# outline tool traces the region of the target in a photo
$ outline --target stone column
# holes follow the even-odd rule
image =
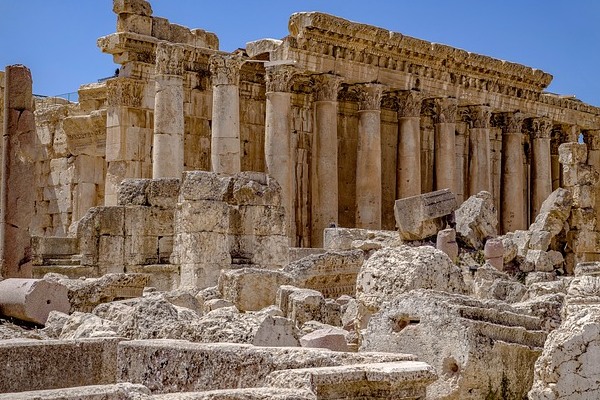
[[[291,66],[266,67],[266,112],[265,135],[265,156],[266,172],[278,182],[281,188],[282,201],[286,214],[287,232],[290,239],[294,236],[295,215],[293,183],[294,158],[291,148],[291,137],[292,133],[291,120],[291,80],[295,71]]]
[[[162,178],[176,178],[180,179],[184,169],[184,121],[183,98],[183,59],[184,51],[183,47],[165,42],[159,42],[156,51],[156,60],[154,126],[152,158],[153,162],[152,175],[153,179]]]
[[[456,99],[451,98],[435,99],[435,157],[434,161],[435,165],[435,190],[448,189],[454,193],[458,193],[456,155],[456,143],[455,139],[457,104]]]
[[[523,170],[524,158],[524,152],[522,142],[523,138],[522,129],[524,115],[520,113],[502,113],[502,155],[501,166],[502,164],[500,205],[501,211],[501,229],[502,233],[513,232],[517,230],[527,230],[527,221],[524,219],[526,207],[526,201],[523,195],[525,188],[525,183]]]
[[[328,227],[330,223],[338,224],[338,175],[337,106],[337,95],[341,80],[338,76],[327,74],[314,76],[314,128],[311,152],[311,247],[323,247],[323,230]]]
[[[532,138],[532,153],[533,157],[532,164],[532,175],[531,220],[533,221],[540,211],[543,201],[549,196],[552,191],[551,157],[550,135],[552,128],[552,121],[547,118],[535,118],[530,121],[530,125]]]
[[[487,191],[492,193],[491,182],[490,153],[490,121],[491,113],[489,107],[485,106],[474,106],[469,108],[469,119],[471,126],[469,138],[469,146],[471,150],[469,164],[469,196],[475,195],[481,191]]]
[[[4,124],[2,140],[2,146],[0,200],[0,275],[5,278],[28,278],[32,277],[31,252],[31,239],[29,230],[34,212],[35,192],[36,184],[34,174],[35,169],[36,133],[32,92],[32,78],[30,70],[22,65],[6,66],[5,75],[4,108]]]
[[[381,229],[381,210],[382,190],[381,167],[381,139],[380,104],[384,88],[384,85],[370,83],[357,85],[358,91],[358,103],[359,111],[356,180],[356,228]]]
[[[397,198],[400,199],[421,194],[421,144],[420,119],[421,105],[423,98],[419,92],[413,91],[407,91],[400,94],[398,101],[398,115],[399,127],[397,179]]]
[[[224,55],[213,55],[210,59],[210,70],[212,75],[213,95],[212,122],[211,149],[211,164],[213,172],[233,174],[241,171],[241,153],[240,136],[239,87],[240,69],[243,62],[239,57]]]

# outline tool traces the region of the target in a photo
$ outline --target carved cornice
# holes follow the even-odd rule
[[[469,106],[461,109],[460,112],[463,121],[468,123],[471,128],[490,128],[491,112],[490,107],[482,105],[478,106]]]
[[[422,104],[424,97],[421,93],[417,91],[412,90],[408,91],[399,92],[397,97],[398,101],[398,108],[397,112],[399,117],[420,117]]]
[[[458,109],[457,104],[457,100],[454,98],[439,98],[434,100],[435,119],[435,123],[455,123]]]
[[[145,83],[141,81],[127,78],[120,77],[108,80],[106,85],[107,95],[107,102],[108,106],[116,107],[123,106],[128,107],[141,108],[143,98]]]
[[[358,98],[358,107],[359,111],[365,111],[380,110],[383,92],[386,88],[385,85],[374,83],[368,83],[364,84],[358,84],[354,85]]]
[[[343,80],[339,76],[331,74],[322,74],[320,75],[315,75],[311,76],[311,82],[313,86],[314,90],[314,101],[338,101],[338,93]]]
[[[241,67],[244,61],[239,55],[223,55],[220,54],[211,56],[209,60],[210,70],[212,77],[212,82],[213,86],[226,85],[239,85]]]
[[[290,92],[293,84],[293,79],[298,72],[297,69],[292,66],[288,65],[282,65],[278,66],[271,66],[266,68],[266,73],[265,77],[266,85],[266,92]]]
[[[531,118],[528,122],[527,126],[529,131],[531,135],[534,139],[549,139],[551,135],[553,128],[553,123],[551,119],[543,117],[539,118]]]
[[[156,47],[156,59],[155,70],[157,75],[182,75],[184,71],[184,60],[185,52],[183,46],[178,45],[165,42],[159,42]]]

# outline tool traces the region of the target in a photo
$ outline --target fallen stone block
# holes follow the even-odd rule
[[[293,281],[293,277],[289,274],[285,272],[253,268],[244,268],[233,270],[223,270],[220,275],[218,283],[219,290],[224,300],[229,301],[241,311],[257,311],[275,303],[278,288],[282,285],[290,285]]]
[[[492,195],[489,192],[483,191],[469,198],[455,211],[456,223],[456,231],[460,238],[469,246],[475,249],[481,249],[484,243],[487,239],[496,237],[498,234],[498,220],[497,213]]]
[[[326,300],[320,292],[310,289],[304,289],[286,285],[282,285],[277,292],[277,305],[282,311],[284,315],[294,321],[298,327],[309,321],[316,321],[335,326],[341,326],[341,308],[336,302],[330,299]]]
[[[406,240],[421,240],[436,235],[438,231],[444,228],[448,219],[457,208],[456,195],[447,189],[444,189],[428,193],[396,200],[394,210],[396,224],[402,238]]]
[[[32,279],[11,278],[0,281],[0,314],[36,324],[44,325],[51,311],[60,311],[65,313],[69,312],[71,305],[69,301],[67,287],[60,283],[56,282],[51,282],[41,279]]]
[[[397,231],[373,230],[354,228],[344,228],[336,227],[334,228],[326,228],[324,231],[324,248],[328,250],[340,251],[349,250],[354,250],[359,249],[364,251],[377,250],[386,247],[395,247],[401,245],[402,241]]]
[[[444,229],[438,232],[436,240],[436,247],[437,249],[446,253],[453,262],[458,259],[459,249],[456,239],[456,231],[451,228],[447,228],[449,229]]]
[[[301,337],[300,340],[300,345],[303,347],[328,349],[334,351],[340,351],[342,352],[349,351],[345,337],[346,336],[344,331],[340,329],[328,328],[321,329],[318,329]]]
[[[0,400],[28,400],[32,399],[41,400],[94,400],[98,399],[107,400],[132,400],[137,399],[142,400],[151,398],[142,395],[150,395],[150,391],[143,385],[127,383],[117,383],[109,385],[96,385],[70,388],[46,390],[31,391],[15,393],[0,394]]]

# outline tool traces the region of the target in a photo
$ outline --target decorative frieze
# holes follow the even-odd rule
[[[330,74],[322,74],[320,75],[314,75],[310,78],[314,88],[315,101],[337,101],[338,97],[338,93],[340,86],[342,82],[342,78],[336,75]]]
[[[220,54],[211,56],[209,61],[211,76],[212,74],[212,82],[214,86],[223,85],[239,85],[241,65],[245,62],[239,55],[223,55]]]
[[[167,42],[159,42],[156,47],[156,62],[155,66],[156,70],[156,74],[163,75],[182,75],[184,71],[184,56],[185,54],[183,46],[169,43]]]
[[[359,111],[380,110],[382,97],[385,86],[380,84],[372,83],[368,83],[364,84],[360,84],[354,86],[357,90],[358,102]]]
[[[456,123],[457,105],[457,100],[454,98],[439,98],[434,100],[435,120],[436,123]]]
[[[266,67],[266,92],[290,92],[292,87],[294,77],[298,72],[293,66],[287,65],[282,65],[278,66],[272,66]]]
[[[107,102],[109,107],[123,106],[128,107],[141,108],[142,104],[145,83],[142,81],[126,78],[117,78],[108,80],[106,85],[107,89]]]

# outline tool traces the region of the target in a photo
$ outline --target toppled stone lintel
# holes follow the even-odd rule
[[[436,235],[438,231],[444,228],[448,218],[452,218],[453,213],[457,207],[456,195],[447,189],[445,189],[397,200],[395,201],[394,211],[396,224],[402,238],[406,240],[421,240]]]

